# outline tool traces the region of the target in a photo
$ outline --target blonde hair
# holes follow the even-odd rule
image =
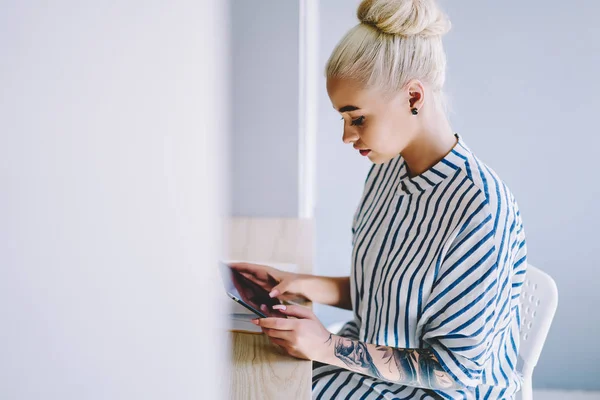
[[[358,7],[357,15],[360,23],[350,30],[337,45],[327,62],[326,71],[327,78],[346,78],[358,81],[368,87],[377,87],[388,93],[401,89],[412,79],[418,79],[429,87],[437,101],[443,102],[442,90],[445,81],[446,57],[442,43],[442,36],[450,30],[450,22],[434,0],[363,0]]]

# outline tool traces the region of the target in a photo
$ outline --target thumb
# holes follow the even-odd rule
[[[269,294],[270,297],[273,298],[277,297],[289,291],[290,289],[290,283],[284,280],[280,282],[280,283],[273,287]]]
[[[302,319],[316,319],[316,317],[311,309],[307,307],[295,305],[280,305],[282,304],[273,306],[273,309],[279,310],[285,315],[294,317]]]

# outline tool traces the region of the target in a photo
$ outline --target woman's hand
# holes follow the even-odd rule
[[[306,298],[303,293],[302,287],[303,275],[289,272],[282,271],[272,267],[261,265],[245,263],[232,263],[231,267],[269,292],[270,297],[276,297],[281,300],[291,300],[298,297],[302,297]]]
[[[287,306],[283,305],[276,305],[272,307],[280,311],[287,316],[295,317],[298,319],[286,318],[262,318],[253,320],[253,323],[261,327],[264,333],[269,336],[271,342],[280,346],[290,355],[297,358],[320,361],[326,359],[328,353],[332,352],[330,345],[332,339],[332,335],[321,323],[310,309],[306,307],[291,305]]]

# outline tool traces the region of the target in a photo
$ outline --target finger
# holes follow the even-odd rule
[[[244,271],[238,271],[241,275],[247,278],[253,279],[257,279],[256,275],[252,273]]]
[[[268,339],[273,343],[277,345],[282,347],[282,348],[286,349],[288,345],[289,345],[287,341],[282,339],[271,337]]]
[[[245,270],[235,270],[238,272],[242,275],[248,278],[250,278],[254,280],[258,280],[262,282],[267,282],[269,281],[269,277],[268,277],[266,272],[260,271],[253,271],[253,272]]]
[[[282,318],[276,318],[270,317],[266,318],[255,319],[251,321],[261,327],[270,329],[283,330],[291,330],[295,329],[296,323],[295,321]]]
[[[285,290],[283,285],[277,285],[270,291],[269,296],[269,297],[274,298],[280,296],[281,294],[285,293]]]
[[[229,264],[229,267],[239,272],[246,272],[253,273],[258,271],[257,267],[251,264],[245,263],[231,263],[233,264]]]
[[[286,315],[291,316],[302,319],[311,319],[315,320],[317,319],[312,310],[306,307],[297,305],[276,305],[272,309],[277,309]]]
[[[290,344],[285,340],[282,339],[271,337],[268,339],[273,343],[279,345],[283,347],[286,347]]]
[[[270,266],[259,264],[244,262],[237,262],[228,264],[231,267],[240,270],[251,271],[249,272],[261,271],[259,272],[273,270],[274,268]]]
[[[288,283],[288,282],[284,280],[275,286],[273,288],[269,294],[270,297],[272,298],[280,296],[290,291],[291,291],[293,284]]]
[[[254,264],[246,263],[233,263],[228,266],[244,275],[247,274],[254,276],[255,279],[259,279],[267,283],[271,283],[273,287],[278,281],[273,278],[268,272],[272,269],[266,266]]]
[[[272,288],[272,287],[273,286],[268,284],[267,280],[261,279],[255,275],[248,273],[246,273],[242,272],[241,275],[245,277],[247,279],[263,288],[263,289],[268,290]]]
[[[285,331],[273,329],[263,328],[263,332],[268,336],[271,338],[275,338],[283,340],[289,342],[293,339],[294,332],[292,331]]]
[[[239,272],[258,273],[259,273],[263,272],[264,268],[263,266],[247,263],[231,263],[233,264],[229,264],[229,266]]]

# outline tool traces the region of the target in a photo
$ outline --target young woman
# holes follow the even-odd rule
[[[453,133],[446,116],[442,95],[446,61],[441,39],[451,25],[433,0],[364,0],[358,8],[359,24],[349,31],[334,50],[326,67],[328,95],[344,121],[343,142],[351,145],[374,163],[366,180],[364,192],[353,220],[353,246],[351,276],[336,278],[292,274],[259,265],[239,264],[235,267],[270,290],[272,296],[301,295],[315,302],[353,310],[354,318],[336,335],[330,334],[308,309],[294,306],[277,306],[295,319],[269,318],[256,320],[266,334],[292,356],[314,360],[313,397],[317,399],[349,398],[372,399],[512,399],[521,382],[515,370],[519,340],[519,295],[526,268],[525,236],[517,203],[507,187],[493,171],[474,156],[461,137]]]

